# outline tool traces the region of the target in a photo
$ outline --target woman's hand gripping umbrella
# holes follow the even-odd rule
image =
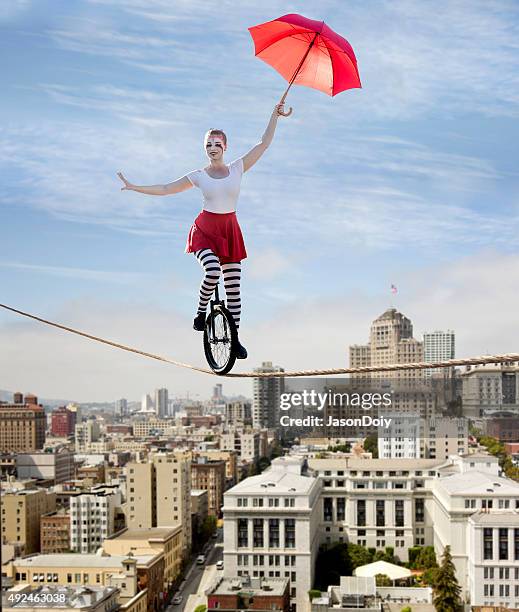
[[[283,105],[292,84],[304,85],[322,91],[330,96],[334,96],[344,90],[361,87],[355,54],[348,41],[336,33],[324,22],[312,20],[297,14],[288,14],[274,20],[249,28],[255,47],[255,55],[277,70],[289,83],[280,101]],[[291,106],[289,112],[280,114],[288,116],[292,111]]]

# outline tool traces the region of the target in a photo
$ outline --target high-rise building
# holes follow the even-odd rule
[[[145,463],[129,463],[126,467],[127,476],[126,480],[127,494],[127,522],[129,528],[167,527],[182,524],[183,528],[183,551],[186,555],[190,550],[192,541],[191,526],[191,467],[192,457],[191,453],[182,451],[152,454]]]
[[[1,492],[1,525],[2,543],[18,544],[24,547],[24,554],[28,555],[40,551],[40,520],[42,515],[56,510],[56,494],[43,489],[28,489],[9,487]]]
[[[88,492],[72,496],[70,500],[70,546],[71,550],[85,554],[95,552],[102,546],[103,540],[114,533],[115,519],[115,508],[121,505],[121,493],[117,486],[102,486],[94,487]]]
[[[454,331],[449,330],[447,331],[441,331],[427,332],[423,334],[424,355],[424,361],[429,363],[434,362],[443,361],[455,358],[455,335]],[[453,376],[453,368],[437,368],[433,369],[425,370],[425,376],[428,377],[441,375],[448,376]]]
[[[370,339],[368,345],[354,345],[350,347],[350,367],[370,367],[407,363],[422,362],[424,358],[423,343],[413,338],[413,328],[411,320],[393,308],[387,310],[372,323],[370,333]],[[367,374],[354,374],[351,378],[362,379],[385,379],[390,378],[401,381],[421,381],[424,377],[423,370],[403,370],[390,373],[384,372],[375,372]]]
[[[124,417],[128,415],[128,403],[126,399],[122,398],[115,401],[115,415],[119,417]]]
[[[149,394],[145,394],[142,396],[141,405],[141,412],[152,412],[153,410],[153,402]]]
[[[54,452],[49,452],[41,451],[29,453],[16,453],[16,469],[18,479],[22,480],[31,479],[52,481],[54,485],[72,479],[74,474],[74,454],[67,448],[63,446],[54,449]]]
[[[168,416],[168,390],[165,388],[155,389],[155,411],[159,419]]]
[[[253,403],[252,414],[253,426],[259,428],[274,428],[279,426],[279,413],[280,397],[284,389],[284,377],[255,377],[253,380]],[[273,366],[272,362],[263,362],[261,367],[255,369],[254,372],[261,373],[267,373],[284,372],[284,369],[279,366]]]
[[[59,407],[52,412],[51,417],[51,432],[53,436],[62,437],[67,437],[73,434],[74,432],[76,421],[76,414],[64,407]]]
[[[45,440],[46,418],[43,407],[38,405],[36,396],[29,394],[24,399],[19,392],[16,396],[17,401],[12,403],[0,402],[0,452],[33,451],[43,448]]]

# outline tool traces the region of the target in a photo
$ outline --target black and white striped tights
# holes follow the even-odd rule
[[[195,252],[196,257],[204,269],[204,277],[200,286],[199,302],[197,314],[205,313],[210,299],[222,273],[226,295],[226,305],[233,317],[238,329],[240,324],[241,306],[240,288],[241,278],[241,262],[229,263],[221,264],[216,254],[210,249],[206,248]]]

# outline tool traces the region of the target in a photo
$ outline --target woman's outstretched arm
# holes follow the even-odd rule
[[[277,104],[270,118],[269,122],[260,142],[251,149],[248,153],[243,156],[243,160],[244,172],[250,169],[260,158],[271,143],[276,129],[278,118],[283,110],[284,104]]]
[[[143,194],[161,196],[179,193],[192,187],[193,185],[189,179],[185,176],[168,184],[147,186],[138,186],[131,183],[125,178],[121,172],[117,172],[117,176],[123,181],[124,185],[120,190],[132,190]]]

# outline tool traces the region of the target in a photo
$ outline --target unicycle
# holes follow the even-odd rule
[[[206,319],[203,338],[205,356],[210,367],[216,374],[223,375],[229,372],[232,368],[236,360],[236,356],[234,348],[238,338],[237,328],[232,315],[226,307],[224,300],[219,299],[218,284],[215,288],[214,296],[210,303],[209,314]]]

